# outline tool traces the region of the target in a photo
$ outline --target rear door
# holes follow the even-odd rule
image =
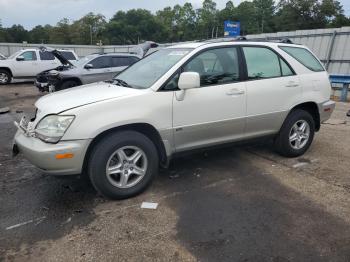
[[[247,91],[247,120],[246,135],[250,137],[272,134],[278,132],[285,118],[289,111],[301,98],[302,92],[298,77],[290,66],[276,51],[265,46],[243,46],[242,48],[245,60],[247,79],[246,85]]]
[[[41,72],[46,70],[53,69],[57,67],[62,64],[55,58],[55,56],[53,54],[47,51],[39,51],[39,56],[40,60],[39,65]]]
[[[100,56],[96,58],[87,63],[92,65],[92,68],[88,69],[84,68],[83,71],[83,82],[84,84],[107,80],[111,79],[111,57],[109,56]]]

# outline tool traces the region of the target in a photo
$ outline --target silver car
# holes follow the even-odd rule
[[[269,136],[273,138],[276,151],[287,157],[295,157],[304,154],[311,144],[315,134],[321,128],[321,123],[329,118],[336,104],[330,100],[331,88],[327,72],[324,67],[311,51],[304,46],[284,43],[237,41],[211,43],[203,42],[183,44],[162,49],[144,58],[119,74],[113,81],[96,83],[74,88],[42,97],[36,103],[37,111],[36,116],[29,121],[25,118],[19,123],[15,141],[14,152],[21,152],[34,164],[49,173],[57,175],[65,175],[82,173],[88,176],[96,189],[105,196],[116,199],[130,197],[143,191],[150,183],[157,173],[159,165],[167,166],[172,157],[179,153],[200,148],[260,137]]]
[[[64,66],[56,69],[43,72],[37,76],[36,84],[40,91],[47,91],[52,92],[62,90],[76,86],[102,81],[110,80],[119,73],[131,65],[138,61],[152,48],[158,47],[158,44],[148,41],[136,46],[132,49],[130,53],[116,53],[96,54],[92,54],[80,59],[76,62],[71,62],[66,59],[58,52],[53,51],[55,56],[58,56]],[[40,83],[44,78],[47,84]]]

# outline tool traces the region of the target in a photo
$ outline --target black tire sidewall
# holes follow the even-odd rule
[[[315,132],[315,123],[313,117],[305,110],[298,109],[292,111],[288,116],[283,125],[275,142],[275,145],[278,152],[284,156],[291,157],[296,157],[302,155],[307,151],[311,144],[313,140]],[[309,138],[306,144],[303,148],[299,149],[295,149],[290,145],[289,138],[290,131],[294,124],[300,120],[306,120],[309,125],[310,129],[310,133]]]
[[[134,196],[144,191],[149,185],[158,172],[158,155],[156,147],[150,139],[141,133],[134,131],[122,131],[120,132],[111,134],[106,136],[95,145],[90,155],[88,166],[88,173],[92,184],[99,193],[104,196],[111,199],[122,199]],[[106,165],[109,158],[117,149],[127,145],[132,146],[136,146],[143,150],[146,155],[148,163],[146,174],[139,183],[132,187],[123,189],[113,186],[108,180],[106,176]]]

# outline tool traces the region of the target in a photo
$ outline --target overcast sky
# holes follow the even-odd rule
[[[121,10],[126,10],[136,8],[143,8],[154,12],[167,6],[172,6],[176,4],[180,4],[182,5],[186,2],[191,2],[195,9],[201,6],[202,0],[118,0],[37,0],[0,0],[0,18],[4,27],[8,27],[14,24],[22,24],[26,29],[30,29],[37,25],[43,25],[48,24],[55,25],[60,19],[65,18],[73,20],[78,19],[89,12],[100,13],[104,15],[107,19],[111,18],[116,11]],[[346,14],[350,14],[350,0],[339,0],[342,4]],[[215,0],[219,9],[223,8],[228,0]],[[243,0],[233,0],[234,4],[237,5]]]

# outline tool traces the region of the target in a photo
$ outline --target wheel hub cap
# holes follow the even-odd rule
[[[135,146],[126,146],[116,150],[110,157],[107,162],[106,169],[106,174],[107,178],[112,185],[121,188],[129,188],[135,185],[140,182],[146,173],[148,163],[146,155],[141,149]]]
[[[290,131],[289,138],[289,140],[291,147],[298,150],[303,148],[307,143],[309,139],[310,133],[310,127],[307,121],[303,120],[299,120],[293,125]]]

